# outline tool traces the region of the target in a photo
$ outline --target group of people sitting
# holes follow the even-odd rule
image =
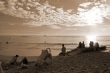
[[[37,67],[46,66],[50,64],[52,64],[52,56],[50,48],[46,48],[45,50],[42,50],[41,54],[38,58],[36,64],[35,64]],[[90,47],[85,47],[85,45],[84,40],[83,42],[79,42],[79,44],[77,48],[81,49],[81,51],[89,50],[93,50],[97,51],[100,47],[99,48],[99,43],[97,42],[96,41],[95,45],[93,41],[90,41],[89,46]],[[25,57],[24,56],[20,62],[17,61],[19,57],[19,55],[16,55],[9,61],[8,66],[12,65],[16,65],[27,66],[29,63],[28,59]],[[65,44],[62,44],[61,53],[59,55],[63,56],[67,55],[66,48],[64,45]],[[1,72],[0,73],[3,73],[3,68],[2,70],[1,61],[0,63],[0,70]]]
[[[79,42],[78,48],[85,48],[85,45],[84,40],[83,42]]]
[[[29,62],[27,58],[28,57],[23,57],[20,62],[19,60],[18,60],[20,56],[19,55],[15,55],[9,62],[4,64],[0,61],[0,73],[4,73],[3,70],[4,69],[6,69],[6,70],[10,68],[12,66],[17,66],[21,68],[28,68],[29,64]],[[41,54],[37,59],[37,60],[35,64],[36,67],[40,67],[40,68],[44,66],[46,66],[52,63],[52,56],[50,48],[46,48],[48,49],[42,50]],[[3,67],[3,65],[4,65],[4,66]],[[4,67],[5,67],[6,68],[4,68]]]
[[[52,56],[50,48],[46,48],[48,49],[42,50],[41,54],[38,58],[36,64],[36,66],[47,65],[49,65],[52,61]],[[25,56],[18,64],[17,60],[19,56],[20,55],[17,55],[13,57],[9,64],[10,65],[28,65],[28,63],[29,63],[27,58]]]
[[[81,50],[82,52],[89,51],[96,51],[101,50],[107,48],[105,47],[99,47],[99,43],[97,42],[93,43],[95,42],[91,41],[90,40],[89,47],[87,47],[85,46],[85,42],[83,41],[84,42],[79,42],[79,44],[77,48]],[[66,51],[66,46],[65,48],[64,44],[62,44],[61,52],[58,54],[61,56],[69,55],[68,54]]]
[[[99,48],[99,43],[97,42],[96,41],[95,45],[93,41],[90,41],[89,46],[90,47],[85,47],[85,45],[84,40],[83,42],[79,42],[79,44],[77,48],[80,48],[82,50],[80,51],[89,50],[87,51],[91,50],[94,51],[98,51],[100,47]]]

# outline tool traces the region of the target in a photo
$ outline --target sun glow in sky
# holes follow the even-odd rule
[[[95,35],[87,35],[86,38],[87,43],[89,43],[91,41],[96,42],[96,40],[97,36]]]

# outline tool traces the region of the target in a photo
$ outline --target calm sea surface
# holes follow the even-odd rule
[[[52,54],[54,55],[58,55],[58,54],[61,50],[61,44],[65,44],[65,48],[66,47],[68,51],[73,49],[79,45],[77,44],[81,41],[85,41],[86,45],[87,46],[88,46],[88,42],[87,42],[89,39],[83,36],[0,36],[0,55],[14,55],[18,54],[24,56],[39,56],[41,52],[41,50],[47,48],[51,48]],[[110,36],[99,36],[94,39],[99,42],[100,45],[106,45],[108,48],[109,50],[110,44]]]

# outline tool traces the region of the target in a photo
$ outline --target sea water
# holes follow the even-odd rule
[[[18,55],[27,56],[39,56],[42,50],[42,49],[49,48],[51,49],[52,55],[58,55],[61,51],[62,44],[65,44],[66,49],[67,47],[67,51],[68,51],[72,50],[77,47],[79,42],[82,41],[84,41],[87,47],[89,43],[87,41],[89,40],[84,36],[45,36],[47,35],[41,36],[37,36],[33,35],[35,36],[0,36],[0,55],[6,55],[10,56],[18,54]],[[108,36],[97,36],[96,41],[99,42],[100,45],[106,45],[109,50],[110,44],[110,37]]]

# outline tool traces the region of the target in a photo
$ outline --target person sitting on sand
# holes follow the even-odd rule
[[[95,51],[98,51],[99,49],[99,43],[97,41],[95,44]]]
[[[48,53],[44,59],[46,64],[49,65],[52,61],[52,56],[50,48],[48,48],[46,49]]]
[[[66,51],[66,46],[65,48],[64,44],[62,44],[62,49],[61,49],[63,57],[64,55],[65,57]]]
[[[85,48],[85,44],[83,40],[82,47],[83,48]]]
[[[27,69],[29,65],[28,66],[29,63],[26,57],[25,57],[21,60],[20,64],[22,69]]]
[[[26,57],[24,57],[21,61],[20,63],[26,65],[28,64],[28,61]]]
[[[45,50],[42,50],[42,52],[37,61],[36,66],[41,67],[39,66],[48,65],[52,63],[52,55],[50,51],[49,52],[50,48],[49,48]]]
[[[82,46],[82,43],[80,41],[78,47],[79,48],[83,47]]]
[[[3,69],[1,64],[3,63],[0,61],[0,73],[4,73]]]
[[[92,41],[90,41],[89,46],[90,48],[94,48],[94,42]]]
[[[20,55],[17,55],[13,57],[9,63],[11,65],[17,65],[17,60],[19,56]]]

